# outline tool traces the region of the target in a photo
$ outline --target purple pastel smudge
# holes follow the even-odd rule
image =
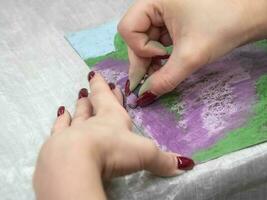
[[[138,97],[133,93],[131,93],[127,98],[127,106],[128,106],[133,109],[137,107],[137,99]]]
[[[255,88],[256,80],[263,74],[267,73],[267,55],[253,46],[246,46],[236,50],[232,53],[213,64],[204,67],[196,73],[192,75],[177,88],[177,92],[181,95],[180,99],[169,109],[165,107],[158,101],[147,107],[128,110],[135,124],[148,136],[155,140],[162,149],[182,154],[186,156],[190,156],[197,151],[210,147],[223,137],[230,131],[243,125],[252,114],[251,108],[257,100]],[[94,69],[99,72],[110,82],[115,82],[122,89],[127,81],[128,64],[127,62],[108,59],[96,65]],[[176,111],[179,106],[184,109],[179,111],[181,116],[178,120],[173,110]]]
[[[123,90],[126,82],[128,78],[128,62],[124,61],[119,61],[111,59],[107,59],[107,60],[101,62],[96,65],[95,64],[94,70],[98,72],[103,75],[107,82],[113,82]]]

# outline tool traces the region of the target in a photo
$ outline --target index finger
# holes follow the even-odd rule
[[[91,71],[88,75],[88,79],[90,83],[90,90],[91,88],[90,99],[93,107],[94,113],[94,114],[105,113],[107,112],[110,113],[112,112],[115,113],[119,110],[117,109],[123,109],[121,105],[104,79],[101,75],[93,71]]]
[[[141,0],[143,1],[138,1],[129,9],[127,13],[120,22],[118,26],[118,30],[121,35],[124,39],[128,45],[138,56],[145,57],[152,57],[156,55],[165,55],[166,51],[163,45],[159,42],[155,40],[151,40],[148,34],[151,27],[163,27],[164,23],[160,13],[160,7],[158,1],[153,0],[149,0],[145,1]]]

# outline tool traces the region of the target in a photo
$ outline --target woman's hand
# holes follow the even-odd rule
[[[174,176],[192,168],[194,164],[192,160],[173,153],[164,152],[158,149],[152,141],[148,139],[135,134],[131,131],[132,125],[131,119],[123,107],[123,97],[119,89],[113,84],[106,84],[102,77],[98,74],[91,72],[88,76],[91,88],[91,93],[88,98],[88,92],[86,88],[80,91],[75,113],[72,119],[69,113],[64,107],[60,107],[58,111],[58,117],[52,129],[52,135],[42,147],[36,167],[34,178],[34,186],[36,193],[37,199],[62,200],[74,199],[78,200],[83,199],[105,199],[101,180],[128,174],[144,169],[161,176]]]
[[[187,77],[202,66],[215,60],[237,47],[248,42],[266,37],[267,33],[267,0],[261,0],[256,1],[248,0],[203,0],[199,1],[193,0],[139,0],[130,8],[118,26],[118,30],[128,45],[128,50],[130,63],[129,76],[130,84],[128,84],[130,91],[134,90],[146,73],[151,75],[144,83],[139,92],[138,105],[144,106],[152,102],[161,95],[172,90]],[[166,50],[163,46],[173,45],[173,51],[167,63],[161,68],[156,63],[160,63],[152,57],[163,56],[167,54]]]

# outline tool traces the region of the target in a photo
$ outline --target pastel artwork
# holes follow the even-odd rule
[[[149,137],[155,141],[161,149],[174,152],[191,157],[199,162],[204,162],[247,147],[267,141],[267,41],[261,41],[256,43],[240,47],[216,62],[205,66],[191,76],[182,83],[172,92],[160,98],[154,103],[148,107],[131,109],[132,106],[127,108],[132,118],[135,125],[145,136]],[[68,40],[85,61],[90,68],[102,74],[108,82],[115,82],[122,90],[127,80],[128,66],[127,48],[125,43],[116,31],[116,23],[113,22],[91,30],[70,34],[67,38]],[[105,43],[110,43],[110,38],[111,34],[115,38],[114,43],[115,49],[112,50],[110,45],[106,47]],[[97,42],[95,38],[92,38],[95,33],[102,40]],[[128,99],[129,103],[134,104],[134,95]],[[96,47],[101,48],[95,55],[93,51]],[[171,47],[167,50],[171,51]]]

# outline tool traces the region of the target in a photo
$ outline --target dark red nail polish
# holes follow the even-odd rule
[[[60,106],[58,109],[57,116],[58,117],[64,114],[65,110],[65,107],[64,106]]]
[[[152,58],[154,59],[161,59],[159,60],[169,59],[170,55],[168,53],[167,55],[160,56],[156,56]]]
[[[88,97],[88,90],[86,88],[82,88],[79,92],[78,99],[79,99],[83,98]]]
[[[93,71],[91,71],[88,75],[88,81],[89,81],[95,76],[95,72]]]
[[[177,164],[177,169],[184,170],[191,170],[194,166],[195,164],[193,160],[189,158],[181,156],[177,156],[178,166]]]
[[[155,101],[157,98],[157,96],[151,92],[149,91],[146,92],[141,96],[137,99],[137,105],[141,107],[147,106],[148,105]]]
[[[126,96],[125,95],[121,95],[123,96],[123,106],[125,110],[126,108],[126,101],[127,103]],[[121,94],[123,94],[122,90],[121,89]]]
[[[131,81],[127,80],[125,86],[125,95],[128,96],[131,94],[130,87],[130,82]]]
[[[115,85],[114,83],[110,83],[108,84],[111,90],[114,90],[116,86]]]

